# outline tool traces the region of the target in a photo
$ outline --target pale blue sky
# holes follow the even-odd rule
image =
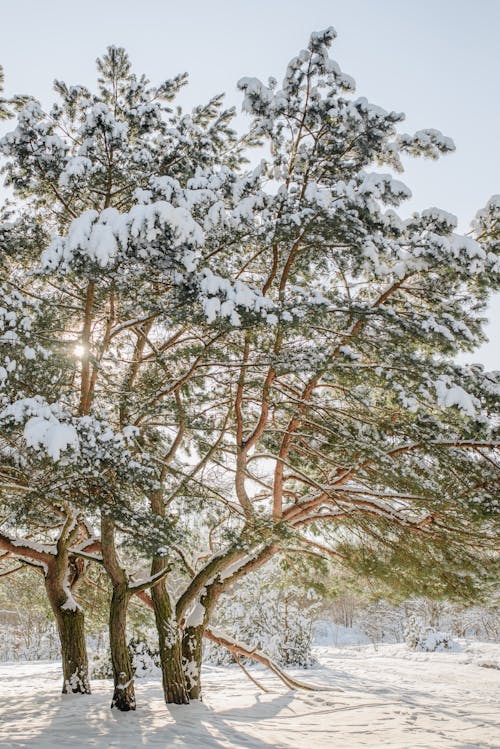
[[[344,70],[356,79],[359,94],[384,107],[406,112],[408,131],[435,126],[454,138],[458,152],[437,162],[410,162],[403,178],[415,194],[407,210],[435,205],[457,214],[462,230],[493,193],[500,193],[500,97],[498,93],[500,66],[498,43],[500,24],[500,0],[301,0],[192,0],[185,2],[162,0],[0,0],[1,35],[0,62],[5,68],[8,93],[30,93],[48,102],[54,77],[91,86],[95,79],[94,59],[111,43],[127,47],[136,70],[156,81],[185,70],[191,74],[190,88],[182,96],[185,105],[195,104],[222,90],[227,92],[230,104],[241,104],[235,83],[241,76],[280,77],[289,58],[305,45],[310,32],[333,24],[339,35],[332,53]],[[500,301],[496,300],[490,310],[489,343],[475,357],[490,367],[500,368]]]

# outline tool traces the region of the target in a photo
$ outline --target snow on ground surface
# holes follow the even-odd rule
[[[183,706],[164,706],[158,681],[140,681],[137,688],[138,711],[125,714],[110,710],[110,681],[93,681],[93,695],[85,697],[59,695],[61,678],[59,664],[48,662],[0,664],[0,746],[4,749],[94,748],[99,749],[273,749],[353,749],[357,747],[397,747],[401,749],[500,747],[500,643],[463,643],[459,652],[414,653],[402,645],[331,647],[315,648],[321,665],[308,671],[294,671],[296,676],[311,683],[326,685],[331,691],[315,692],[290,692],[262,670],[253,670],[254,675],[272,691],[261,693],[237,668],[206,667],[204,677],[205,691],[204,702]]]

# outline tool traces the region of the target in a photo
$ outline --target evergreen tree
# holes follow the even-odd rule
[[[91,561],[92,533],[84,542],[74,536],[74,518],[83,510],[92,522],[101,514],[101,559],[113,584],[110,635],[116,686],[113,702],[123,710],[135,706],[130,662],[125,639],[126,608],[131,595],[151,585],[158,619],[163,669],[177,671],[165,677],[166,698],[186,702],[179,638],[172,624],[172,603],[160,580],[169,570],[164,554],[155,554],[151,579],[133,585],[115,549],[115,523],[132,538],[140,528],[151,549],[163,548],[172,541],[173,519],[164,517],[161,483],[171,456],[173,427],[182,416],[182,397],[177,386],[168,386],[207,348],[183,308],[196,298],[195,321],[213,314],[219,288],[227,286],[229,295],[249,308],[259,300],[242,283],[234,285],[201,265],[202,230],[187,205],[175,205],[154,193],[182,189],[178,177],[193,184],[188,193],[201,217],[233,180],[232,167],[242,162],[241,147],[229,125],[233,113],[222,109],[220,96],[187,115],[166,105],[185,82],[184,75],[153,88],[144,77],[135,77],[123,50],[111,48],[99,62],[99,93],[93,96],[84,88],[55,83],[61,101],[47,115],[34,100],[20,112],[16,129],[3,138],[7,180],[22,203],[2,226],[7,302],[12,284],[26,292],[10,305],[32,305],[31,314],[16,315],[6,307],[5,359],[1,421],[4,432],[6,470],[16,474],[16,483],[4,486],[8,503],[14,490],[25,496],[18,522],[42,521],[49,541],[62,543],[49,528],[70,529],[65,551]],[[224,163],[216,192],[207,190],[199,174],[220,161]],[[242,182],[234,201],[251,188],[252,179]],[[59,524],[53,521],[53,513],[63,515]],[[218,316],[228,318],[234,313],[229,309]]]
[[[493,198],[475,219],[471,236],[457,234],[455,217],[434,207],[404,219],[394,210],[410,196],[408,187],[378,166],[400,171],[402,154],[436,158],[455,149],[451,140],[432,128],[408,135],[398,129],[404,118],[354,96],[354,83],[328,55],[335,31],[313,33],[307,48],[289,63],[282,85],[246,77],[239,84],[251,122],[249,134],[238,139],[219,96],[188,114],[168,106],[185,82],[183,75],[155,87],[133,73],[124,50],[111,47],[98,63],[98,93],[56,82],[60,102],[47,113],[31,99],[18,115],[16,128],[2,139],[6,179],[16,192],[16,211],[1,225],[5,295],[22,294],[6,305],[2,343],[2,497],[12,505],[15,491],[25,497],[15,522],[28,532],[36,517],[44,539],[64,548],[65,557],[103,563],[111,582],[110,638],[115,686],[112,704],[124,711],[135,707],[132,669],[125,639],[127,604],[137,594],[155,610],[166,701],[185,702],[200,695],[201,642],[204,635],[243,655],[253,651],[209,629],[220,594],[279,554],[335,559],[355,570],[387,576],[433,568],[439,589],[470,591],[489,570],[497,518],[498,374],[455,363],[457,353],[473,350],[483,339],[483,316],[490,292],[498,287],[500,198]],[[151,574],[136,581],[125,554],[132,545],[151,560]],[[245,150],[261,141],[270,155],[255,170],[248,170]],[[60,511],[56,533],[48,521]],[[11,315],[16,304],[29,311]]]

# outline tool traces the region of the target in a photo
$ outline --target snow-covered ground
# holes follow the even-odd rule
[[[109,709],[110,682],[93,681],[93,695],[88,697],[61,696],[59,664],[45,662],[0,664],[0,746],[4,749],[79,749],[87,746],[99,749],[237,749],[354,749],[358,747],[396,747],[403,749],[438,747],[469,749],[480,747],[500,748],[500,644],[483,643],[463,644],[459,652],[413,653],[403,645],[331,647],[315,648],[321,665],[309,671],[295,671],[297,678],[329,687],[329,692],[289,692],[263,670],[253,672],[271,691],[262,694],[237,668],[206,667],[204,703],[165,707],[158,681],[139,681],[137,692],[139,706],[136,713],[121,714]]]

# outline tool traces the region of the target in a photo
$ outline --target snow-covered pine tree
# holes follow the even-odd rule
[[[3,551],[2,561],[28,565],[41,574],[59,631],[63,670],[63,692],[89,693],[88,663],[84,633],[84,613],[73,597],[86,572],[87,562],[69,554],[69,547],[75,543],[85,544],[89,537],[88,528],[81,515],[61,498],[54,486],[55,477],[47,468],[47,461],[58,460],[62,451],[75,444],[76,434],[70,425],[59,422],[60,408],[43,402],[43,394],[53,392],[64,373],[63,360],[58,352],[45,347],[55,326],[60,324],[61,319],[55,320],[53,309],[31,284],[27,295],[21,289],[27,279],[23,267],[22,254],[35,238],[27,225],[4,220],[0,227],[2,253],[0,264],[2,273],[0,317],[0,391],[2,413],[1,460],[1,485],[2,527],[0,531],[0,547]],[[25,453],[25,447],[37,448],[42,440],[49,454],[30,460]],[[24,422],[24,429],[21,436],[16,426],[19,420]]]
[[[411,193],[392,173],[374,171],[379,164],[400,172],[402,154],[434,158],[455,149],[451,140],[432,128],[408,135],[398,129],[404,115],[386,111],[354,95],[354,83],[327,54],[336,32],[329,29],[311,36],[309,46],[290,62],[281,89],[273,78],[267,85],[251,77],[240,81],[253,130],[268,145],[271,156],[263,166],[249,212],[252,220],[236,251],[210,246],[211,259],[266,295],[276,309],[268,327],[256,329],[250,320],[239,319],[241,329],[226,340],[225,361],[214,366],[212,404],[204,393],[204,417],[224,411],[224,435],[210,457],[217,467],[211,487],[220,487],[220,475],[234,477],[226,502],[240,505],[239,529],[233,515],[232,535],[220,533],[208,564],[199,566],[176,607],[180,623],[192,607],[195,626],[186,628],[186,638],[198,640],[190,649],[199,667],[199,642],[221,590],[283,549],[331,557],[362,571],[383,575],[412,574],[433,577],[434,592],[473,595],[475,581],[490,573],[498,515],[498,468],[492,452],[498,449],[498,411],[499,373],[486,373],[481,365],[459,366],[456,354],[472,350],[483,340],[483,314],[489,293],[498,287],[500,198],[494,196],[476,218],[470,236],[456,234],[456,217],[435,207],[402,219],[395,210]]]
[[[241,283],[213,274],[200,255],[205,233],[217,230],[223,199],[238,206],[253,187],[253,175],[238,178],[233,169],[242,161],[241,147],[229,125],[233,113],[222,109],[220,96],[186,114],[167,105],[186,80],[184,75],[153,88],[144,77],[135,77],[123,49],[111,48],[99,62],[99,92],[93,95],[83,87],[55,83],[61,101],[47,114],[32,100],[19,114],[16,128],[4,137],[0,146],[6,158],[5,172],[18,200],[13,218],[3,223],[3,252],[12,260],[3,272],[6,285],[20,287],[27,299],[36,298],[40,313],[39,350],[23,348],[23,356],[30,359],[29,380],[10,377],[4,390],[0,418],[5,438],[5,462],[18,472],[15,489],[25,493],[25,522],[33,509],[63,513],[58,529],[69,529],[67,549],[78,558],[103,561],[113,586],[110,619],[110,637],[116,688],[112,703],[124,711],[135,706],[131,666],[125,638],[126,609],[130,596],[150,586],[159,631],[166,700],[180,702],[187,700],[181,661],[181,647],[168,591],[160,581],[168,572],[177,516],[165,517],[163,494],[170,463],[183,438],[186,415],[184,387],[203,360],[211,342],[225,333],[209,333],[208,342],[198,328],[206,320],[220,319],[229,331],[242,308],[260,319],[267,315],[266,300]],[[130,537],[143,536],[154,553],[151,578],[133,584],[116,550],[116,523]],[[81,511],[93,520],[101,516],[100,556],[90,553],[96,542],[92,537],[74,546],[74,519]],[[246,220],[235,211],[234,226],[223,241],[230,245]],[[12,336],[3,340],[7,358],[12,358]],[[5,485],[5,493],[10,498],[14,487]],[[13,369],[24,374],[28,368],[15,365]]]
[[[35,226],[41,241],[30,242],[31,272],[26,283],[57,312],[48,347],[65,359],[61,377],[35,391],[7,396],[0,418],[28,484],[35,467],[57,491],[57,502],[101,518],[102,559],[113,585],[110,627],[115,683],[114,705],[126,710],[135,706],[131,668],[124,637],[127,601],[150,586],[159,630],[166,700],[200,696],[201,637],[226,643],[234,653],[250,655],[252,650],[208,629],[220,593],[283,551],[337,559],[356,569],[397,569],[418,545],[418,559],[434,569],[442,587],[470,586],[488,559],[495,527],[497,471],[491,452],[498,447],[495,418],[499,377],[476,366],[457,366],[456,353],[471,350],[482,340],[482,316],[489,292],[498,286],[498,199],[492,199],[476,219],[473,236],[458,236],[454,216],[433,208],[403,220],[394,210],[410,193],[392,174],[374,172],[379,163],[397,171],[402,153],[435,157],[453,150],[453,142],[434,129],[407,135],[397,129],[403,117],[355,97],[353,81],[328,56],[334,30],[312,34],[308,47],[289,64],[282,87],[250,78],[239,81],[252,122],[251,137],[239,143],[218,98],[188,116],[166,105],[184,81],[183,76],[156,88],[132,74],[125,53],[112,47],[99,63],[100,92],[56,84],[62,101],[48,115],[33,101],[19,115],[17,127],[2,140],[8,180],[23,203],[15,221]],[[152,578],[133,581],[116,551],[117,540],[127,536],[153,555]],[[270,157],[252,172],[244,166],[241,148],[260,139],[269,146]],[[192,555],[192,514],[206,522],[205,548]],[[165,580],[172,565],[182,570],[183,583],[176,595]],[[184,672],[179,668],[182,637]]]

